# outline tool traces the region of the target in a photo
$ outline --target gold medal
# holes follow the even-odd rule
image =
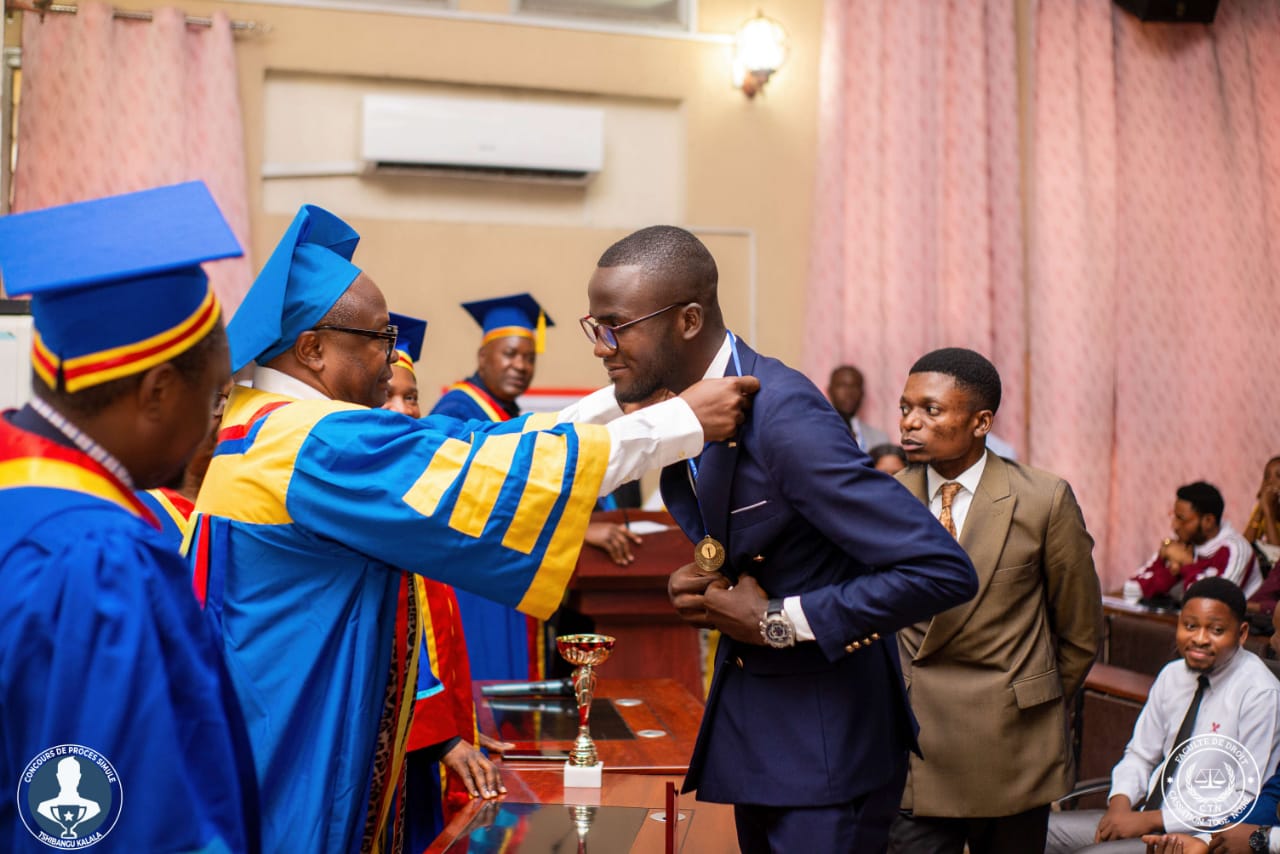
[[[723,545],[711,536],[707,535],[695,546],[694,561],[701,571],[709,573],[717,572],[723,565],[725,561],[725,550]]]

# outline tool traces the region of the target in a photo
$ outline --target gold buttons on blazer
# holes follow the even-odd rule
[[[764,562],[765,558],[762,554],[756,554],[752,559],[753,562],[760,563]]]
[[[743,659],[740,657],[735,657],[734,661],[736,665],[741,670],[744,666]]]
[[[846,653],[852,653],[866,646],[870,646],[872,642],[880,639],[879,633],[872,633],[871,635],[851,642],[845,646]]]

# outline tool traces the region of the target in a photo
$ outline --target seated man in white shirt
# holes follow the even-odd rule
[[[1168,594],[1178,586],[1189,587],[1202,577],[1221,577],[1233,582],[1243,590],[1247,600],[1263,582],[1251,544],[1227,522],[1223,521],[1224,503],[1220,491],[1210,484],[1200,481],[1179,487],[1171,516],[1171,526],[1175,539],[1166,539],[1149,562],[1125,584],[1126,593],[1148,598]]]
[[[1121,761],[1114,767],[1107,809],[1055,813],[1050,817],[1047,854],[1146,852],[1143,834],[1204,831],[1216,823],[1212,816],[1200,816],[1187,809],[1188,799],[1180,796],[1180,746],[1199,736],[1227,737],[1238,743],[1260,774],[1238,775],[1239,796],[1227,800],[1247,803],[1259,796],[1260,776],[1275,768],[1280,749],[1280,684],[1257,656],[1241,647],[1248,635],[1244,595],[1234,583],[1212,576],[1198,581],[1188,589],[1176,629],[1176,644],[1181,658],[1166,665],[1157,677]],[[1207,819],[1208,828],[1191,823]]]

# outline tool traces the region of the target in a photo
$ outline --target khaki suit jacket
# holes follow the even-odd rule
[[[964,523],[960,541],[977,571],[980,592],[972,600],[898,632],[898,642],[910,701],[920,726],[921,757],[913,755],[902,807],[925,817],[995,817],[1011,815],[1046,804],[1068,792],[1074,780],[1068,704],[1081,687],[1097,652],[1102,623],[1100,584],[1092,561],[1092,541],[1070,486],[1059,477],[990,454]],[[927,505],[926,467],[917,465],[900,472],[897,479]]]

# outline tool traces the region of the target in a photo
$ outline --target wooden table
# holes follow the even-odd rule
[[[616,740],[596,738],[597,750],[605,767],[602,789],[566,789],[563,785],[563,760],[505,760],[500,764],[508,794],[498,802],[469,801],[425,853],[447,852],[455,841],[464,840],[454,852],[504,851],[510,854],[545,854],[550,851],[578,851],[575,818],[592,823],[585,839],[589,850],[612,854],[653,854],[663,852],[666,824],[650,817],[664,810],[666,783],[681,786],[702,714],[702,703],[673,679],[599,679],[596,698],[614,701],[614,707],[632,733],[661,729],[667,736]],[[694,854],[738,854],[732,806],[697,803],[691,794],[679,798],[678,850]],[[478,683],[475,694],[481,730],[496,735],[488,700],[480,692]],[[518,738],[517,748],[567,752],[573,742],[564,740],[538,742]],[[600,807],[625,808],[611,811],[590,810]],[[600,667],[603,673],[612,665],[612,659]],[[641,701],[634,705],[618,703],[632,699]]]
[[[608,700],[635,737],[622,740],[611,740],[595,736],[596,747],[606,773],[623,772],[646,774],[682,774],[686,771],[702,716],[702,703],[673,679],[649,679],[645,680],[600,678],[595,695],[598,702]],[[499,739],[515,743],[517,750],[505,763],[505,767],[532,770],[553,766],[559,771],[572,744],[572,737],[558,740],[538,740],[529,732],[498,731],[490,704],[491,699],[482,695],[480,689],[487,682],[478,682],[474,690],[480,731]],[[521,759],[516,757],[540,751],[556,757],[544,760]],[[597,672],[608,673],[612,664],[611,658]]]
[[[626,511],[627,521],[647,520],[670,526],[668,531],[644,535],[642,544],[634,547],[635,561],[626,568],[613,563],[603,551],[590,547],[583,547],[570,587],[569,606],[594,619],[597,632],[618,638],[617,646],[602,672],[616,678],[641,679],[668,677],[676,680],[696,696],[703,697],[701,655],[697,630],[684,623],[673,610],[667,595],[667,578],[674,569],[692,561],[693,546],[666,512]],[[593,520],[624,522],[622,510],[593,514]]]
[[[499,802],[472,801],[455,817],[424,854],[501,851],[505,854],[549,854],[554,851],[577,852],[577,836],[573,832],[573,807],[631,807],[626,833],[610,835],[602,814],[584,810],[595,826],[586,833],[586,850],[614,854],[662,854],[666,824],[651,818],[664,809],[666,782],[671,781],[679,788],[681,777],[606,772],[602,789],[564,789],[561,768],[557,768],[503,768],[508,794]],[[678,810],[683,819],[679,822],[677,850],[690,854],[739,854],[731,805],[696,803],[691,794],[679,798]],[[485,835],[490,845],[476,844],[475,836],[451,850],[449,846],[475,832]],[[495,823],[508,825],[494,830]]]

